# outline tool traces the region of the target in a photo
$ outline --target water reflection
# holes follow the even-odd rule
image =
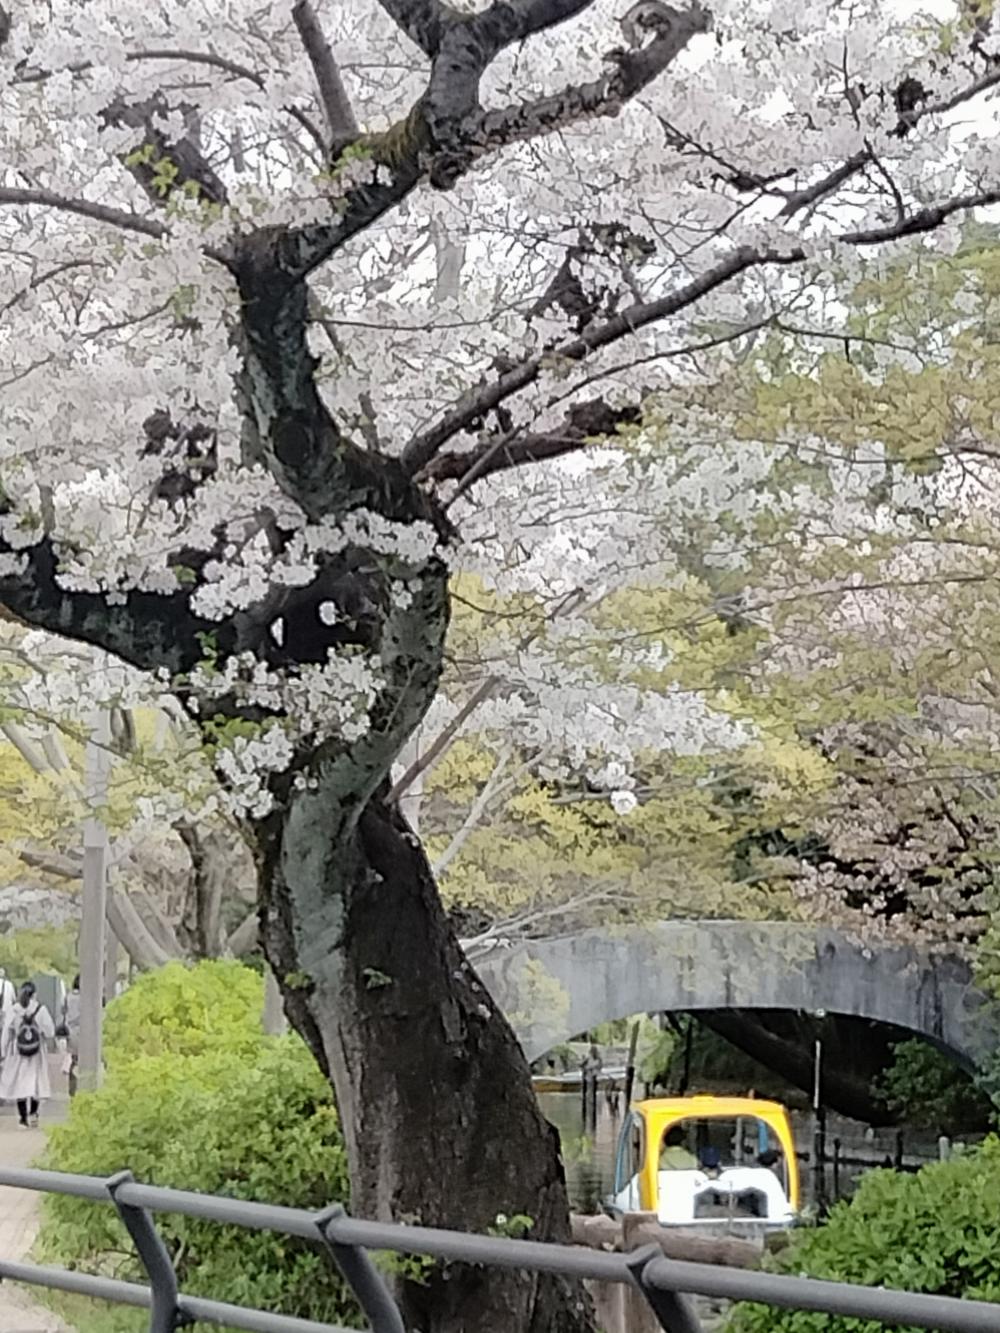
[[[623,1112],[613,1110],[602,1093],[598,1093],[596,1126],[588,1131],[584,1126],[580,1094],[561,1093],[540,1093],[538,1099],[544,1114],[559,1132],[561,1141],[571,1207],[576,1211],[587,1213],[599,1212],[602,1198],[612,1191],[615,1151]]]

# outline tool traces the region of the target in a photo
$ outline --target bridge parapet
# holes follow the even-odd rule
[[[482,980],[509,1017],[530,1060],[602,1022],[644,1012],[716,1009],[779,1009],[852,1015],[892,1024],[926,1038],[969,1069],[1000,1045],[1000,1007],[975,986],[969,964],[962,958],[934,955],[907,945],[870,945],[834,929],[788,922],[674,921],[586,931],[494,950],[475,962]]]

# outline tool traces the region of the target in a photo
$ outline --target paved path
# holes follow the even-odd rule
[[[0,1186],[0,1259],[18,1261],[27,1258],[38,1231],[41,1196],[35,1192]],[[53,1313],[34,1303],[29,1288],[0,1282],[0,1333],[70,1333]],[[27,1166],[43,1150],[45,1139],[42,1129],[26,1130],[19,1127],[13,1106],[1,1106],[0,1111],[0,1166]],[[65,1104],[58,1094],[65,1081],[53,1069],[53,1087],[56,1099],[42,1106],[42,1120],[61,1119],[65,1112]]]

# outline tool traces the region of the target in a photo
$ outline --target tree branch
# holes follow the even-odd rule
[[[635,333],[638,329],[679,312],[748,269],[769,263],[788,264],[799,262],[804,256],[799,250],[787,257],[762,253],[750,247],[742,247],[713,268],[668,296],[649,302],[635,303],[611,319],[593,326],[577,337],[548,352],[528,358],[490,383],[482,384],[465,395],[462,401],[432,426],[412,439],[403,452],[402,463],[413,475],[423,471],[447,441],[468,428],[507,399],[536,381],[546,362],[555,360],[582,361],[591,352]]]
[[[49,190],[9,187],[0,187],[0,203],[16,206],[42,206],[58,211],[73,213],[126,230],[138,232],[158,239],[167,235],[169,230],[165,225],[155,220],[135,213],[106,206],[95,202],[63,196]]]
[[[647,45],[631,51],[615,50],[605,58],[613,61],[613,68],[596,80],[580,85],[570,85],[558,93],[517,106],[484,113],[480,119],[479,132],[483,146],[504,145],[550,133],[576,122],[599,116],[616,116],[626,102],[637,95],[671,64],[694,36],[708,30],[709,18],[706,12],[696,5],[684,12],[669,11],[666,5],[656,36]]]
[[[779,180],[792,174],[792,169],[780,169],[765,176],[745,171],[727,161],[716,151],[699,143],[692,137],[678,130],[661,116],[659,120],[670,143],[688,145],[693,151],[721,166],[723,170],[718,177],[742,194],[762,189],[786,199],[778,217],[790,217],[830,194],[874,160],[874,151],[869,143],[811,184],[796,190],[769,189]],[[929,101],[908,110],[894,132],[898,135],[907,133],[928,116],[945,114],[1000,83],[1000,70],[993,70],[946,99],[934,102]]]
[[[881,227],[853,230],[842,234],[838,239],[845,244],[860,246],[874,245],[925,233],[935,230],[956,213],[965,212],[1000,203],[1000,189],[991,189],[949,200],[941,204],[923,208],[899,219],[893,224]]]
[[[448,530],[436,505],[414,487],[398,460],[377,456],[345,438],[322,399],[315,380],[316,359],[308,348],[309,294],[305,282],[290,277],[281,265],[282,234],[267,233],[250,239],[236,265],[236,277],[242,300],[242,348],[245,362],[239,376],[239,387],[254,436],[253,450],[246,461],[264,463],[284,491],[314,520],[362,506],[396,521],[427,521],[445,536]]]
[[[226,951],[236,958],[242,957],[254,950],[259,945],[259,909],[255,906],[229,936],[226,942]]]
[[[158,942],[126,892],[109,886],[107,898],[107,919],[114,933],[121,942],[135,965],[142,970],[153,970],[181,956],[180,952],[172,955]]]
[[[46,772],[49,768],[48,762],[43,753],[38,750],[24,732],[23,728],[17,722],[8,722],[0,725],[0,731],[11,745],[15,748],[34,773],[39,774]]]
[[[100,114],[105,126],[134,128],[142,136],[136,146],[142,152],[123,155],[121,159],[133,177],[155,203],[162,207],[178,192],[191,185],[197,187],[197,198],[215,204],[226,204],[228,192],[224,183],[209,163],[201,147],[200,118],[197,109],[189,104],[172,107],[160,91],[140,102],[135,102],[118,95]],[[160,125],[175,111],[183,116],[186,131],[179,138],[171,142]],[[168,161],[172,170],[168,183],[163,176],[161,165]]]
[[[336,156],[338,145],[345,145],[358,136],[358,125],[336,61],[326,40],[310,0],[296,0],[292,10],[293,19],[314,72],[329,131],[331,149]]]
[[[360,137],[357,144],[371,153],[372,180],[355,187],[342,202],[338,221],[289,230],[280,237],[275,263],[292,280],[307,276],[347,241],[399,203],[425,176],[436,188],[449,188],[483,156],[514,141],[543,134],[585,117],[616,113],[626,101],[664,70],[695,33],[707,29],[709,17],[698,5],[680,13],[662,5],[663,17],[650,44],[636,51],[612,53],[617,69],[595,81],[507,111],[482,112],[478,104],[478,89],[483,73],[502,48],[586,9],[593,0],[498,0],[486,11],[466,17],[451,16],[435,37],[431,74],[426,91],[405,119],[383,134]],[[441,10],[410,0],[391,0],[393,17],[441,28]]]
[[[28,866],[59,878],[71,881],[79,880],[82,874],[82,861],[80,857],[51,852],[40,849],[25,848],[18,851],[19,860]]]
[[[266,89],[266,79],[256,71],[212,52],[206,52],[177,48],[151,48],[127,53],[125,59],[131,63],[149,60],[199,64],[218,69],[235,77],[249,81],[262,90]],[[314,141],[322,154],[326,154],[328,146],[324,137],[308,115],[290,103],[281,109],[296,120]],[[28,69],[19,71],[12,80],[13,83],[31,83],[40,82],[52,77],[52,71],[44,69]],[[85,72],[93,67],[93,61],[78,61],[65,66],[67,72],[73,74]]]
[[[854,154],[839,166],[811,185],[793,192],[787,192],[786,201],[779,212],[778,216],[787,218],[818,201],[835,190],[871,161],[871,151],[867,147]]]
[[[445,752],[469,716],[489,697],[500,682],[500,677],[492,676],[480,684],[454,717],[441,731],[427,750],[418,755],[391,789],[386,798],[386,804],[397,802],[421,774],[426,773]]]
[[[427,55],[433,58],[438,53],[442,31],[448,23],[459,19],[459,13],[439,0],[379,0],[380,6],[393,20],[405,35]]]
[[[18,560],[18,568],[0,575],[0,604],[31,626],[97,646],[148,672],[164,667],[173,675],[186,675],[204,656],[204,636],[220,645],[220,651],[236,651],[240,632],[234,620],[219,622],[200,617],[191,611],[189,589],[166,595],[136,590],[124,594],[121,601],[112,605],[103,592],[68,591],[59,581],[59,563],[54,544],[45,536],[34,546],[16,553],[0,542],[0,554]]]
[[[633,899],[634,895],[630,894],[619,886],[605,888],[541,908],[527,911],[495,923],[479,935],[461,941],[463,950],[470,961],[474,961],[505,940],[525,938],[529,928],[543,921],[549,922],[581,909],[611,902],[617,907]]]
[[[172,959],[183,955],[169,926],[167,939],[172,939],[177,951],[171,952],[156,939],[127,893],[109,885],[107,904],[107,921],[137,967],[147,971],[163,965]],[[82,862],[80,857],[27,848],[19,851],[19,859],[29,866],[56,877],[72,881],[78,881],[82,874]]]
[[[202,957],[220,957],[223,951],[223,936],[221,920],[222,903],[226,888],[231,884],[231,875],[223,854],[224,848],[223,835],[219,829],[205,828],[185,817],[174,823],[174,828],[187,850],[192,864],[196,928],[198,951]]]
[[[647,303],[637,302],[609,320],[594,325],[579,336],[547,352],[528,358],[500,376],[469,391],[455,408],[444,414],[437,423],[413,438],[403,451],[402,462],[412,475],[432,476],[430,464],[447,441],[467,430],[496,407],[537,380],[545,364],[554,360],[583,361],[591,352],[635,333],[641,328],[674,315],[747,270],[766,265],[792,266],[806,260],[806,251],[798,246],[782,252],[740,247],[727,258],[671,295]],[[849,246],[871,246],[933,231],[954,215],[1000,202],[1000,188],[958,197],[917,211],[884,226],[846,231],[835,240]],[[556,454],[555,438],[542,436],[538,439],[544,458]],[[450,456],[443,475],[455,475],[457,465]],[[484,448],[499,455],[501,446],[491,443]],[[546,439],[552,447],[547,453]],[[498,466],[513,466],[512,461]]]
[[[641,408],[633,404],[613,408],[599,398],[572,405],[562,427],[557,431],[527,434],[519,437],[516,431],[506,432],[497,440],[489,440],[469,451],[441,453],[417,475],[417,480],[440,481],[457,478],[459,486],[450,498],[451,503],[481,478],[498,471],[557,457],[585,446],[590,441],[612,435],[621,426],[635,423],[641,417]]]

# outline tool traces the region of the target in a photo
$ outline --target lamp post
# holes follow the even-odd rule
[[[81,1091],[94,1090],[100,1085],[102,1071],[102,1023],[105,988],[104,966],[105,962],[108,835],[106,827],[99,813],[107,799],[110,762],[110,717],[107,710],[100,710],[93,718],[85,755],[85,794],[89,813],[84,823],[80,944],[80,1017],[78,1085]]]

